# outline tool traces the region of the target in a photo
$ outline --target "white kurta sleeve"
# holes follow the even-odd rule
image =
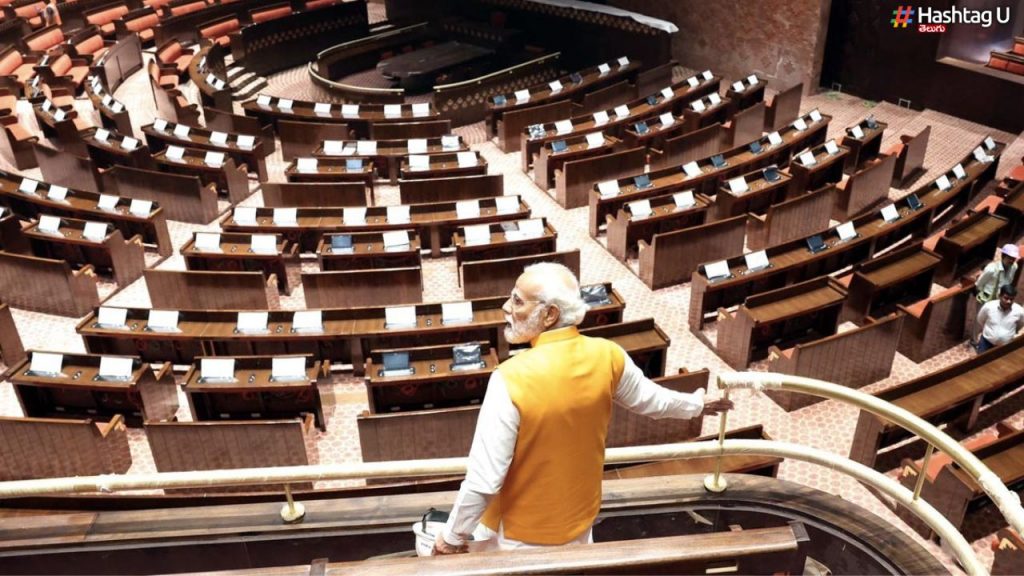
[[[502,486],[513,456],[520,422],[519,411],[512,402],[501,374],[496,369],[491,375],[481,408],[468,460],[467,472],[444,530],[444,540],[453,547],[463,544],[476,527],[490,502]]]
[[[623,350],[625,358],[624,369],[614,396],[616,402],[634,412],[656,419],[669,418],[686,419],[698,416],[704,408],[703,388],[694,393],[685,393],[673,391],[663,387],[648,379]]]

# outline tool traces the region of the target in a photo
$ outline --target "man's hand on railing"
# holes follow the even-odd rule
[[[433,551],[433,555],[448,555],[464,553],[468,553],[468,546],[464,544],[460,546],[454,546],[447,543],[444,539],[443,530],[438,532]]]
[[[724,398],[712,401],[706,402],[701,413],[704,415],[715,415],[719,413],[731,410],[734,408],[734,404],[731,400]]]

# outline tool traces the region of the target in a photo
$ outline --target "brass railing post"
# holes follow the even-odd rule
[[[724,411],[719,414],[720,420],[718,444],[719,448],[719,453],[715,465],[715,473],[704,478],[704,486],[708,491],[718,493],[724,492],[727,487],[727,482],[721,477],[722,461],[724,454],[724,443],[727,421],[728,411]],[[727,388],[722,396],[724,400],[729,400],[729,391]]]
[[[290,484],[285,484],[285,493],[287,502],[282,509],[280,513],[283,521],[288,524],[300,523],[303,519],[305,514],[304,506],[301,503],[295,502],[291,490]]]

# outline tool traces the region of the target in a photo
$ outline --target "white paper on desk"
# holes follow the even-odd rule
[[[521,103],[528,102],[531,96],[528,89],[524,89],[522,90],[518,90],[514,92],[515,103]]]
[[[987,136],[984,140],[983,142],[986,149],[987,150],[991,150],[995,148],[996,144],[994,140],[991,136]]]
[[[593,118],[595,125],[599,125],[598,126],[606,124],[609,120],[609,116],[607,111],[600,111],[593,114]]]
[[[704,81],[712,80],[713,76],[713,75],[711,71],[709,70],[705,70],[701,75]]]
[[[330,115],[331,111],[331,103],[318,103],[320,102],[314,104],[314,113],[318,115]]]
[[[82,234],[84,238],[94,241],[102,241],[106,237],[107,227],[107,223],[103,222],[86,222],[84,226]]]
[[[628,202],[629,211],[634,218],[640,218],[649,216],[653,212],[648,198],[643,200]]]
[[[519,232],[523,238],[537,238],[544,235],[544,223],[542,218],[533,218],[526,220],[520,220],[517,224]]]
[[[50,215],[40,215],[37,229],[46,233],[56,233],[60,231],[61,219],[58,217]]]
[[[707,96],[709,100],[712,105],[716,105],[720,104],[722,100],[719,94],[715,92],[713,92]]]
[[[472,302],[468,301],[452,302],[442,303],[442,324],[449,324],[473,322],[473,313]]]
[[[103,96],[101,100],[102,104],[108,107],[109,107],[113,99],[109,94]],[[43,110],[48,110],[48,108],[44,102]]]
[[[428,155],[416,154],[408,156],[410,170],[419,171],[428,170],[430,167],[430,158]]]
[[[620,188],[618,182],[615,180],[608,180],[610,181],[599,182],[597,185],[599,193],[602,198],[607,198],[617,196],[620,192]]]
[[[690,105],[693,110],[697,112],[701,112],[705,110],[706,106],[702,99],[698,99],[691,102]]]
[[[101,142],[107,142],[111,133],[106,129],[100,128],[95,131],[94,135],[94,139]]]
[[[698,86],[700,82],[698,78],[694,76],[695,77],[691,77],[687,78],[687,82],[688,84],[691,88],[696,87]]]
[[[102,306],[98,308],[97,324],[104,327],[125,327],[127,318],[127,309],[123,308],[115,308]]]
[[[672,99],[674,96],[674,90],[670,87],[664,87],[660,92],[661,96],[666,100]]]
[[[277,381],[306,381],[306,358],[301,355],[296,357],[276,357],[272,359],[271,378]]]
[[[598,65],[598,69],[599,75],[604,75],[610,72],[610,66],[605,63]]]
[[[694,196],[694,192],[690,189],[685,191],[673,194],[673,199],[677,208],[686,208],[693,207],[696,203]]]
[[[149,312],[147,323],[148,327],[152,330],[177,330],[179,312],[176,310],[158,310],[154,309]]]
[[[768,135],[769,145],[775,146],[781,144],[783,140],[781,136],[777,131],[773,131]]]
[[[240,332],[263,332],[267,330],[268,318],[268,311],[248,311],[237,313],[236,329]]]
[[[741,81],[737,81],[732,84],[732,88],[734,92],[742,92],[745,88],[742,82]]]
[[[401,116],[401,105],[395,104],[384,104],[384,117],[396,117]]]
[[[116,209],[117,204],[119,200],[119,197],[111,195],[105,194],[101,194],[99,198],[97,203],[97,207],[102,210],[113,211]]]
[[[129,207],[129,213],[136,216],[147,217],[151,211],[153,202],[149,200],[135,199],[131,199]]]
[[[815,165],[817,161],[813,153],[809,151],[800,154],[799,159],[801,163],[805,166],[809,167]]]
[[[966,172],[962,165],[958,163],[952,170],[954,175],[958,179],[964,179],[966,176]]]
[[[266,95],[260,94],[256,100],[257,105],[264,107],[269,107],[271,103],[272,99],[271,97]]]
[[[200,377],[204,379],[227,380],[233,380],[235,372],[235,358],[202,358],[200,366]]]
[[[590,149],[598,147],[603,145],[605,141],[604,136],[602,132],[593,132],[595,133],[590,133],[585,136],[587,144],[587,148]]]
[[[190,131],[190,127],[188,126],[179,124],[174,127],[173,133],[176,137],[183,138],[188,138]]]
[[[207,84],[215,86],[217,78],[216,77],[213,73],[210,73],[206,76],[205,81]]]
[[[359,116],[360,112],[360,108],[358,104],[341,104],[341,114],[344,116]]]
[[[618,58],[617,62],[619,66],[620,67],[627,66],[629,63],[629,58],[625,56]]]
[[[479,200],[456,201],[456,213],[458,219],[472,218],[476,218],[480,216],[480,209]]]
[[[490,228],[488,224],[478,224],[464,227],[464,241],[467,246],[485,245],[490,243]]]
[[[168,146],[165,156],[171,160],[179,161],[183,158],[185,151],[183,148],[176,146]]]
[[[34,373],[49,374],[58,374],[62,372],[63,354],[58,353],[32,352],[32,357],[29,370]]]
[[[291,99],[279,98],[277,106],[278,108],[284,110],[291,110],[293,106],[293,100]]]
[[[549,83],[549,88],[551,93],[557,93],[563,90],[563,85],[558,79]]]
[[[167,121],[161,118],[156,118],[153,123],[153,128],[158,131],[165,131],[168,125]]]
[[[236,224],[251,225],[255,225],[257,221],[257,208],[253,207],[239,207],[234,208],[233,219]]]
[[[415,117],[423,117],[428,116],[430,112],[429,107],[429,103],[416,103],[411,106],[412,115]]]
[[[382,233],[382,242],[386,250],[387,249],[405,247],[410,246],[410,240],[408,231],[404,230],[398,230],[396,231],[387,231]]]
[[[885,222],[892,222],[898,220],[900,216],[896,207],[894,204],[889,204],[881,209],[881,216]]]
[[[103,377],[126,379],[131,378],[133,370],[133,365],[134,359],[131,357],[120,357],[102,356],[99,363],[98,376]]]
[[[119,113],[123,111],[124,110],[124,106],[121,102],[117,101],[114,101],[110,107],[111,110],[115,113]]]
[[[427,153],[428,146],[427,145],[427,139],[423,138],[415,138],[407,140],[407,150],[409,154],[423,154]]]
[[[460,141],[460,137],[456,135],[450,134],[441,136],[441,145],[443,150],[454,150],[459,148],[461,144]]]
[[[360,225],[365,224],[366,208],[364,207],[345,207],[343,210],[343,223],[346,225]]]
[[[220,233],[197,232],[196,235],[194,245],[196,249],[205,252],[221,252],[220,241],[221,237]]]
[[[742,194],[749,191],[749,187],[744,177],[736,177],[728,180],[728,184],[730,191],[734,194]]]
[[[858,125],[854,125],[850,131],[852,136],[857,139],[863,139],[864,135],[863,129]]]
[[[836,231],[838,236],[842,241],[846,241],[851,239],[856,236],[856,232],[853,221],[848,221],[837,226]]]
[[[254,254],[277,254],[277,236],[273,234],[252,234],[250,241],[250,247]]]
[[[324,143],[324,153],[332,155],[341,155],[343,151],[344,147],[344,142],[340,140],[325,140]]]
[[[241,149],[250,150],[254,148],[255,142],[255,135],[238,135],[236,142],[237,146]]]
[[[386,215],[388,223],[410,223],[410,206],[406,205],[395,205],[386,207]]]
[[[416,314],[416,306],[401,306],[399,307],[385,307],[385,325],[387,328],[396,327],[413,327],[417,325]]]
[[[212,131],[209,140],[212,144],[217,144],[222,145],[226,143],[228,138],[228,134],[223,132],[217,131]]]
[[[301,310],[294,312],[292,322],[292,329],[296,332],[323,332],[322,315],[322,310]]]
[[[318,168],[318,158],[298,158],[296,168],[298,172],[316,172]]]
[[[703,173],[696,161],[691,161],[683,166],[683,170],[687,177],[691,178],[699,176]]]
[[[987,155],[981,146],[979,146],[974,149],[973,154],[974,157],[978,162],[985,163],[992,161],[992,157]]]
[[[662,129],[672,126],[674,123],[675,119],[671,112],[667,112],[659,115],[659,120],[661,124]]]
[[[496,211],[499,215],[504,214],[516,213],[519,209],[520,204],[518,195],[511,195],[509,196],[505,196],[495,197],[494,199]]]
[[[839,150],[837,143],[833,140],[830,140],[825,143],[825,149],[828,154],[832,155],[836,154]]]
[[[41,108],[43,111],[48,112],[53,106],[53,104],[51,100],[47,99],[42,103]]]
[[[573,131],[573,125],[571,120],[560,120],[555,122],[555,128],[557,134],[563,134],[568,133]]]
[[[765,251],[761,250],[756,252],[749,253],[744,255],[745,262],[747,269],[751,271],[766,268],[769,264],[768,258]]]
[[[377,155],[377,142],[373,140],[367,140],[365,141],[361,140],[356,142],[356,154],[363,156]]]
[[[28,178],[23,178],[20,183],[18,190],[23,193],[35,195],[38,187],[39,183],[38,181]]]
[[[937,186],[940,191],[946,191],[951,188],[951,184],[948,177],[945,175],[941,175],[935,182]]]
[[[284,226],[293,226],[297,224],[297,208],[293,207],[286,208],[273,208],[273,221],[275,225]]]
[[[136,149],[139,144],[138,140],[132,137],[125,136],[122,140],[120,146],[125,150],[131,151]]]
[[[759,81],[756,75],[754,74],[753,74],[749,76],[748,75],[747,80],[750,86],[752,86],[757,85]]]
[[[726,260],[715,261],[704,265],[705,275],[710,280],[718,278],[728,277],[730,275],[728,263]]]
[[[49,187],[47,194],[47,198],[52,200],[59,201],[64,201],[68,193],[68,188],[62,186],[51,184]]]
[[[223,164],[225,159],[225,155],[223,152],[211,151],[207,151],[204,158],[204,163],[210,166],[215,167],[221,167]]]
[[[822,120],[822,116],[818,109],[813,109],[809,114],[809,116],[812,122],[818,122]]]
[[[807,129],[807,124],[803,118],[797,118],[791,125],[798,131],[803,131]]]

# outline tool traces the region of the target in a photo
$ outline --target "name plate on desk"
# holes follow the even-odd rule
[[[468,301],[456,302],[442,303],[442,325],[469,323],[473,322],[473,314],[472,303]]]
[[[689,87],[693,88],[698,86],[700,82],[698,78],[696,77],[690,77],[686,79],[689,86]]]
[[[141,217],[147,217],[151,211],[153,202],[149,200],[135,199],[130,200],[129,212],[130,214]]]
[[[519,210],[520,203],[518,195],[513,195],[509,196],[505,196],[495,197],[494,199],[496,211],[499,215],[515,213]]]
[[[602,132],[594,132],[586,135],[587,148],[591,149],[602,146],[605,140],[604,136]]]
[[[602,198],[608,198],[618,196],[620,192],[620,188],[618,182],[614,179],[609,181],[600,182],[597,184],[599,193]]]
[[[702,99],[691,101],[690,106],[693,110],[697,112],[701,112],[705,110],[706,106]]]
[[[896,207],[894,204],[889,204],[881,209],[881,215],[884,221],[888,223],[893,222],[900,219],[900,216]]]
[[[228,138],[228,134],[223,132],[213,131],[209,137],[209,141],[213,144],[217,144],[222,145],[226,143]]]
[[[670,87],[664,87],[660,92],[661,96],[666,100],[674,98],[674,90]]]
[[[92,241],[101,242],[106,238],[107,228],[107,223],[103,222],[86,222],[83,229],[82,236],[87,239]]]
[[[377,155],[377,142],[372,140],[367,140],[365,141],[361,140],[356,142],[356,154],[363,156]]]
[[[352,154],[355,150],[352,148],[345,149],[344,142],[339,140],[326,140],[324,143],[324,153],[332,155],[342,155],[346,154],[346,150],[348,150],[348,154]]]
[[[314,158],[298,158],[297,161],[296,170],[300,172],[309,173],[318,171],[318,159]]]
[[[744,255],[745,264],[748,272],[752,272],[764,269],[769,267],[769,261],[765,250],[749,253]]]
[[[249,334],[267,333],[268,329],[267,327],[268,321],[268,311],[249,311],[247,312],[238,312],[235,331],[238,333]]]
[[[293,106],[293,100],[291,99],[280,98],[277,105],[279,109],[286,110],[291,110]]]
[[[235,382],[235,358],[202,358],[200,364],[200,375],[199,382],[203,383],[210,382]]]
[[[619,67],[623,67],[628,65],[629,63],[629,58],[625,56],[623,57],[618,58],[617,62]]]
[[[32,352],[32,356],[30,366],[27,375],[52,377],[63,376],[62,372],[63,354],[58,353],[36,352]]]
[[[253,253],[257,254],[272,255],[277,254],[277,236],[272,234],[252,234],[250,242],[250,247]]]
[[[407,205],[396,205],[386,207],[386,217],[388,223],[410,223],[410,207]]]
[[[994,140],[991,136],[986,136],[983,142],[986,150],[992,150],[995,148],[996,144]]]
[[[425,154],[428,148],[427,139],[423,138],[417,138],[415,139],[409,139],[407,143],[407,149],[410,154]]]
[[[951,184],[948,177],[946,175],[942,175],[936,179],[935,183],[940,191],[946,191],[951,188]]]
[[[594,125],[600,126],[606,124],[609,120],[609,116],[607,111],[600,111],[593,114]]]
[[[708,99],[711,105],[715,106],[721,103],[722,100],[719,94],[715,92],[708,95]]]
[[[747,80],[750,86],[752,86],[757,85],[759,81],[757,77],[757,76],[753,74],[749,76],[748,75]]]
[[[108,107],[115,113],[119,113],[123,111],[124,110],[124,106],[121,102],[117,101],[115,101]]]
[[[116,196],[105,194],[101,194],[99,198],[97,203],[97,207],[102,210],[111,211],[115,211],[119,200],[120,199]]]
[[[952,170],[954,175],[958,179],[964,179],[967,175],[965,170],[962,165],[958,163]]]
[[[682,168],[687,177],[691,178],[699,176],[703,173],[696,161],[691,161],[683,166]]]
[[[704,264],[705,274],[709,281],[714,281],[724,279],[731,276],[729,269],[728,263],[725,259],[720,261]]]
[[[651,215],[652,211],[649,199],[639,200],[640,201],[629,202],[628,204],[631,215],[635,218],[643,218]]]
[[[343,210],[343,222],[347,225],[361,225],[366,223],[365,217],[366,217],[366,207],[345,207]]]
[[[48,190],[47,195],[48,199],[60,202],[65,201],[66,197],[68,193],[68,188],[63,186],[55,185],[51,184]]]
[[[540,218],[535,218],[531,219],[518,221],[518,231],[523,238],[537,238],[544,235],[544,221]]]
[[[627,117],[631,114],[629,107],[626,105],[621,105],[614,108],[614,112],[617,119],[622,119]]]
[[[741,81],[737,81],[732,84],[732,88],[734,92],[742,92],[745,88],[742,82]]]
[[[149,311],[146,330],[154,332],[181,332],[178,328],[178,320],[179,312],[176,310],[158,310],[154,309]]]
[[[429,103],[416,103],[411,105],[411,112],[414,117],[424,117],[429,115],[430,111],[429,107]]]
[[[269,381],[276,382],[304,382],[308,381],[305,368],[306,357],[299,356],[297,357],[284,357],[280,358],[276,357],[272,359],[271,376]]]
[[[839,225],[836,229],[836,233],[841,241],[847,241],[856,237],[857,235],[853,221],[849,221]]]
[[[401,117],[401,105],[395,104],[385,104],[383,111],[385,117]]]
[[[457,150],[460,146],[460,137],[456,135],[442,135],[441,140],[442,150]]]
[[[706,71],[702,72],[701,77],[704,81],[708,81],[712,79],[713,75],[711,71],[709,70],[704,70]]]
[[[415,306],[402,306],[398,307],[389,307],[385,308],[385,328],[404,328],[415,327],[417,323]]]
[[[98,310],[96,326],[103,328],[126,328],[127,309],[121,308],[116,308],[101,306]]]
[[[695,206],[696,202],[694,196],[694,194],[692,190],[685,191],[673,194],[673,199],[677,208],[687,208]]]
[[[472,218],[476,218],[480,216],[480,209],[479,200],[468,200],[464,201],[456,201],[456,213],[458,219]]]
[[[462,168],[474,167],[478,165],[478,162],[476,152],[472,151],[462,151],[457,153],[457,162],[459,167]]]
[[[183,157],[185,152],[184,148],[176,146],[169,146],[165,154],[165,157],[171,160],[180,161]]]
[[[422,171],[430,169],[430,157],[426,155],[414,154],[409,156],[408,157],[410,170],[417,171]]]
[[[314,105],[314,113],[318,115],[330,115],[331,111],[331,103],[319,103],[319,102]]]
[[[205,252],[221,252],[220,241],[221,235],[217,233],[197,232],[195,238],[194,246],[198,250]]]
[[[37,227],[39,231],[52,234],[59,233],[61,223],[61,219],[58,217],[50,215],[40,215],[39,221]]]
[[[223,164],[225,159],[225,155],[223,152],[211,151],[207,151],[204,158],[204,163],[210,166],[215,167],[221,167]]]
[[[251,135],[239,135],[236,142],[238,147],[242,149],[249,150],[253,149],[255,144],[255,136]]]
[[[530,101],[530,93],[528,89],[524,89],[522,90],[518,90],[514,92],[514,96],[517,103],[524,103]]]
[[[359,116],[360,112],[360,108],[358,104],[341,104],[341,114],[344,116]]]
[[[94,379],[98,381],[129,381],[132,377],[134,359],[130,357],[119,357],[101,356],[98,372]]]
[[[63,121],[66,117],[66,112],[62,109],[57,109],[53,114],[54,119],[59,122]],[[35,80],[39,79],[38,75]]]
[[[730,191],[734,194],[741,194],[745,193],[749,191],[749,187],[744,177],[731,178],[733,179],[728,180],[728,184]]]
[[[190,127],[185,125],[181,125],[179,124],[173,129],[173,133],[176,137],[181,138],[188,138],[190,131]]]
[[[768,138],[769,144],[772,146],[777,146],[783,142],[781,135],[776,131],[769,133]]]
[[[573,125],[571,120],[560,120],[555,122],[555,129],[557,134],[565,134],[573,131]]]
[[[975,159],[979,162],[983,163],[987,163],[992,162],[994,158],[986,154],[982,146],[977,146],[973,151],[973,155]]]
[[[35,195],[39,184],[39,182],[35,180],[28,178],[23,178],[20,183],[18,190],[23,193],[33,195]]]
[[[302,310],[294,312],[292,322],[292,331],[296,333],[323,333],[322,314],[322,310]]]
[[[399,230],[397,231],[387,231],[382,234],[382,240],[385,250],[391,250],[404,249],[410,246],[410,242],[408,232],[404,230]]]
[[[490,227],[486,224],[478,224],[480,225],[466,226],[464,229],[464,241],[467,246],[485,245],[490,243]]]
[[[814,166],[817,162],[816,158],[812,152],[808,151],[809,152],[804,152],[799,155],[799,159],[802,164],[807,167]]]
[[[864,135],[863,129],[858,125],[852,127],[849,131],[852,137],[858,139],[863,139]]]
[[[273,221],[275,225],[282,226],[295,226],[297,223],[297,208],[293,207],[286,208],[274,208],[273,213]]]
[[[253,225],[257,224],[257,209],[254,207],[235,207],[233,214],[233,218],[236,224],[249,225]]]
[[[132,137],[125,136],[122,140],[120,144],[123,150],[131,151],[135,150],[139,144],[138,140]]]

